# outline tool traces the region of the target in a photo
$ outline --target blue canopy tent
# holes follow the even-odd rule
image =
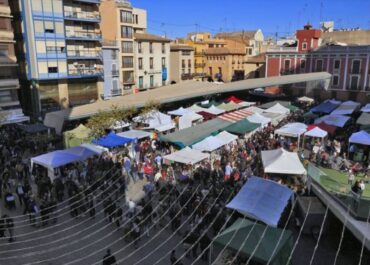
[[[229,208],[234,209],[247,216],[254,219],[259,220],[270,226],[277,227],[279,221],[284,210],[287,205],[289,200],[293,194],[292,190],[273,181],[267,180],[257,177],[251,177],[239,192],[227,206]]]
[[[345,101],[337,108],[330,114],[333,115],[350,115],[354,112],[359,109],[360,105],[360,103],[352,101]]]
[[[352,143],[364,145],[370,145],[370,134],[365,131],[360,131],[356,133],[353,133],[349,139],[349,142]]]
[[[319,124],[322,122],[324,122],[326,124],[338,127],[343,128],[350,119],[350,117],[343,115],[326,115],[324,116],[319,118],[315,120],[315,124]]]
[[[321,103],[321,104],[315,107],[310,110],[313,113],[321,113],[328,114],[330,113],[340,105],[340,102],[332,100],[328,100]]]
[[[92,141],[93,143],[104,147],[111,148],[126,145],[136,140],[119,136],[111,132],[107,135],[99,139],[96,139]]]

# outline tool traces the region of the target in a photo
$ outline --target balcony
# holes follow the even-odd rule
[[[270,47],[272,48],[268,48],[267,51],[268,53],[283,52],[288,52],[286,53],[292,52],[296,52],[298,51],[298,47]]]
[[[74,0],[72,1],[77,2],[90,3],[95,4],[100,4],[101,1],[99,0]]]
[[[193,66],[195,66],[195,68],[201,68],[205,67],[206,64],[204,63],[197,63]]]
[[[182,74],[181,76],[181,80],[192,80],[193,78],[193,74]]]
[[[66,34],[66,39],[70,40],[74,40],[93,41],[100,41],[102,40],[102,36],[100,33],[81,31],[68,31],[67,29]]]
[[[112,69],[111,74],[113,77],[118,77],[119,75],[119,71],[117,70],[113,70]]]
[[[96,51],[87,51],[76,50],[72,51],[68,51],[67,54],[67,58],[70,59],[90,59],[94,60],[102,58],[101,57],[101,53]]]
[[[99,23],[100,21],[100,16],[98,13],[92,12],[77,12],[65,11],[64,13],[64,17],[66,20],[81,21],[88,22],[92,22]]]
[[[68,77],[71,78],[79,78],[96,77],[100,77],[104,74],[103,73],[102,69],[91,67],[93,68],[85,67],[83,68],[73,69],[69,69],[68,72]]]
[[[0,43],[15,43],[14,38],[14,33],[10,30],[0,30]]]
[[[17,62],[17,58],[14,56],[1,56],[0,59],[0,67],[5,67],[18,66]]]
[[[1,5],[0,6],[0,17],[5,18],[12,18],[11,11],[9,6]]]
[[[132,8],[132,6],[130,2],[131,1],[125,0],[119,0],[121,1],[117,1],[116,4],[119,8],[120,7]]]
[[[19,88],[19,80],[13,77],[13,78],[9,76],[0,76],[0,90],[6,88],[10,88],[15,89]]]

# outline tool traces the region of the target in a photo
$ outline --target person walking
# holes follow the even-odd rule
[[[103,262],[102,265],[113,265],[117,264],[117,262],[115,256],[111,254],[111,250],[109,249],[108,248],[106,254],[103,258]]]
[[[12,218],[7,215],[3,215],[3,219],[5,220],[5,226],[8,231],[9,235],[9,239],[8,240],[10,243],[14,241],[15,241],[14,234],[14,222]]]

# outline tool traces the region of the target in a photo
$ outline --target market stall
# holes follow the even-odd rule
[[[281,103],[276,103],[275,105],[265,110],[264,112],[270,113],[281,114],[288,115],[290,112],[289,108],[287,108],[280,104]]]
[[[122,137],[117,135],[113,133],[109,133],[109,134],[99,139],[95,139],[92,141],[94,144],[109,148],[113,148],[126,145],[134,141],[133,139]]]
[[[63,139],[64,145],[67,149],[68,148],[80,145],[83,143],[86,143],[91,142],[92,138],[91,133],[91,129],[88,128],[82,124],[79,125],[79,126],[72,130],[64,132],[63,135]]]
[[[214,136],[219,139],[225,143],[225,144],[229,144],[237,140],[238,138],[238,136],[230,133],[226,131],[224,131],[220,132],[218,135]]]
[[[335,110],[341,103],[340,101],[332,100],[326,100],[317,106],[313,107],[310,111],[314,113],[319,113],[328,114]]]
[[[179,130],[182,130],[187,128],[192,127],[192,125],[196,122],[203,120],[203,116],[194,112],[190,111],[189,112],[183,115],[179,118],[178,125]]]
[[[302,164],[296,152],[289,152],[281,148],[280,149],[261,151],[262,161],[265,173],[285,174],[294,175],[306,175],[306,170]]]
[[[150,138],[152,134],[152,133],[141,130],[131,130],[123,132],[117,134],[118,136],[130,139],[138,139],[138,140],[146,138]]]
[[[271,123],[271,119],[264,116],[258,113],[256,113],[252,115],[247,118],[248,120],[249,121],[253,123],[259,123],[263,126],[265,126],[270,123]]]
[[[187,165],[194,165],[206,159],[209,159],[210,155],[194,149],[188,148],[190,147],[185,147],[185,148],[181,150],[165,156],[164,155],[163,159],[168,161],[175,162]]]
[[[350,115],[356,111],[358,111],[360,107],[360,103],[352,101],[346,101],[339,105],[332,113],[331,111],[331,115]]]
[[[223,129],[226,131],[230,133],[234,133],[239,135],[243,135],[251,132],[261,127],[261,124],[257,123],[253,123],[247,120],[248,119],[244,119],[240,121],[235,123]]]
[[[343,128],[351,118],[347,116],[343,115],[335,115],[329,114],[331,115],[326,115],[315,120],[315,124],[319,124],[323,122],[329,125],[331,125],[337,127]]]
[[[225,142],[214,136],[208,136],[208,137],[197,143],[193,145],[192,144],[192,149],[193,149],[206,152],[211,152],[216,150],[227,144]]]

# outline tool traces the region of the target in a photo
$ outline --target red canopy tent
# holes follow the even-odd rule
[[[334,134],[336,130],[336,127],[331,125],[329,125],[323,122],[322,122],[318,124],[317,123],[317,127],[318,127],[323,130],[324,130],[330,134]],[[309,126],[311,126],[310,124]]]
[[[204,121],[210,120],[218,116],[213,114],[203,111],[196,113],[200,115],[203,117]]]
[[[227,98],[226,101],[229,102],[233,102],[237,104],[242,103],[240,102],[244,102],[238,98],[234,96],[231,96]]]

